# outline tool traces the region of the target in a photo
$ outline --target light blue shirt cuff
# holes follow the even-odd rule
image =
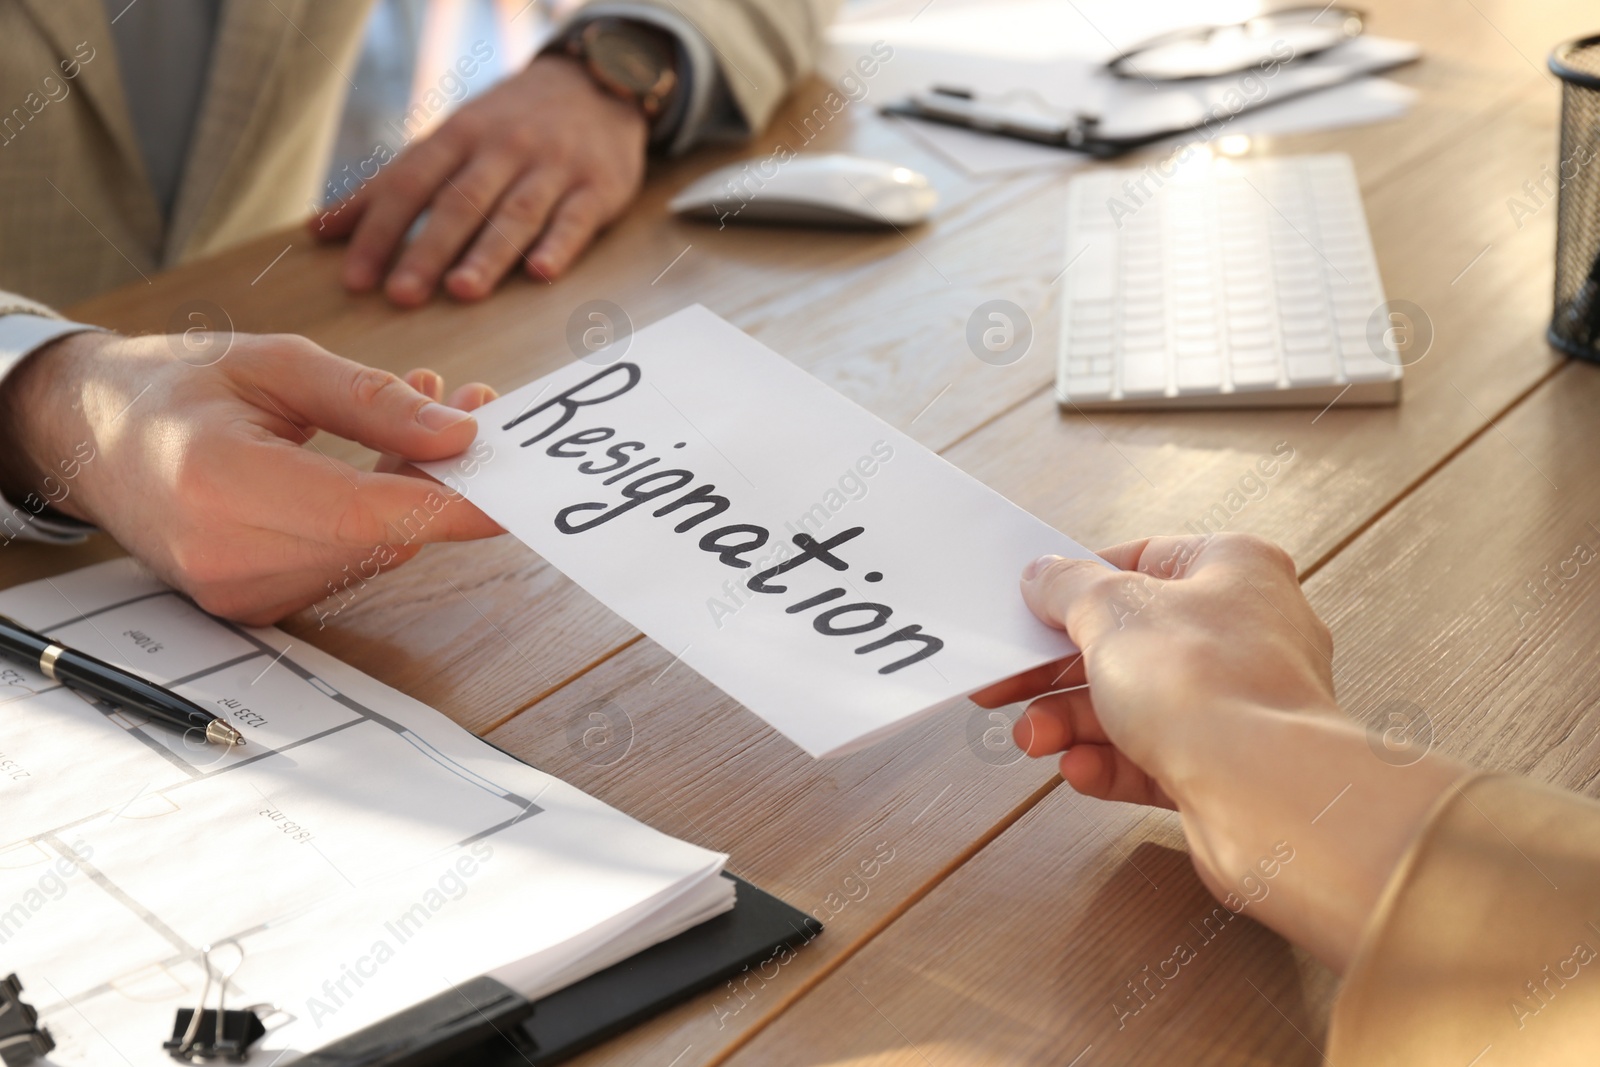
[[[30,313],[0,314],[0,382],[26,357],[47,344],[70,334],[100,329],[94,326]],[[84,541],[92,527],[69,520],[44,517],[17,503],[0,498],[0,547],[18,539],[68,544]]]
[[[71,334],[100,329],[97,327],[62,319],[27,313],[0,314],[0,381],[24,358],[52,341]]]
[[[578,12],[568,27],[575,28],[602,17],[622,18],[656,26],[672,34],[678,41],[684,63],[680,73],[680,99],[655,136],[658,144],[665,145],[668,154],[678,156],[699,142],[743,140],[752,133],[733,101],[712,45],[690,21],[675,12],[649,4],[617,0],[587,5]]]

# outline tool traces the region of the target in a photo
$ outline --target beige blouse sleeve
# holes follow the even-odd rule
[[[1600,1062],[1600,802],[1519,777],[1483,774],[1462,780],[1443,797],[1390,882],[1368,927],[1333,1013],[1328,1059],[1341,1067],[1474,1067],[1594,1065]]]

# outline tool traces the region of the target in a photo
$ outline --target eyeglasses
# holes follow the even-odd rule
[[[1358,9],[1331,5],[1323,7],[1311,5],[1282,8],[1235,24],[1204,26],[1181,30],[1154,37],[1127,50],[1107,62],[1107,69],[1113,76],[1151,81],[1183,81],[1239,73],[1262,64],[1285,64],[1319,55],[1363,34],[1366,15]]]

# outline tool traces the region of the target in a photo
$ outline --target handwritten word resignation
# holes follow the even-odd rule
[[[561,509],[553,518],[557,531],[570,535],[583,534],[647,505],[654,505],[651,517],[673,521],[675,533],[701,532],[696,546],[730,568],[748,570],[754,565],[748,557],[771,541],[771,531],[762,525],[744,522],[709,526],[734,507],[730,499],[688,469],[670,466],[642,440],[623,440],[615,427],[594,424],[550,442],[543,450],[548,457],[576,462],[579,473],[599,478],[601,487],[617,485],[616,499],[577,503]],[[581,410],[601,406],[628,393],[643,380],[637,364],[619,361],[547,401],[516,416],[502,427],[507,431],[544,414],[549,424],[521,443],[523,448],[542,443],[570,425]],[[776,562],[749,577],[744,586],[756,593],[777,596],[789,593],[793,574],[804,567],[808,576],[820,565],[840,574],[851,569],[842,549],[866,531],[855,525],[821,541],[806,532],[791,537],[795,551],[782,544]],[[812,629],[825,636],[855,637],[885,628],[895,611],[888,604],[866,601],[835,603],[848,594],[844,587],[834,587],[785,606],[785,613],[796,615],[826,606],[811,618]],[[944,647],[944,641],[914,624],[899,627],[853,649],[856,655],[915,650],[878,668],[878,674],[890,674],[935,655]],[[870,584],[883,580],[882,571],[870,570],[861,577]]]

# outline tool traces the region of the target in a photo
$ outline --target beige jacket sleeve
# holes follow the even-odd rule
[[[696,28],[712,46],[729,91],[751,130],[761,130],[796,82],[814,69],[821,46],[823,33],[833,16],[840,0],[645,0],[650,5],[682,17]]]
[[[202,104],[170,220],[163,218],[141,161],[101,0],[0,0],[0,109],[0,154],[0,302],[13,303],[18,293],[56,307],[305,220],[324,196],[328,154],[372,0],[231,0],[224,4]],[[732,102],[750,131],[764,127],[790,88],[810,71],[838,0],[627,0],[693,26],[707,41]],[[616,0],[587,0],[581,10]]]
[[[1519,777],[1484,774],[1464,780],[1443,797],[1385,891],[1334,1009],[1327,1059],[1341,1067],[1473,1067],[1592,1065],[1600,1061],[1600,802]]]

